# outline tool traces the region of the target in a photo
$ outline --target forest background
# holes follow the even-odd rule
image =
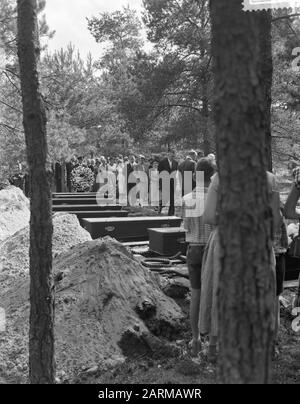
[[[74,155],[96,156],[138,153],[150,154],[165,151],[174,146],[183,158],[189,148],[201,149],[206,153],[215,152],[215,133],[212,114],[213,94],[210,21],[207,0],[144,0],[142,18],[128,6],[114,12],[105,12],[85,20],[91,35],[105,50],[100,58],[95,60],[89,55],[84,60],[76,49],[76,44],[71,44],[65,49],[50,53],[45,46],[42,51],[40,70],[43,97],[47,111],[47,131],[49,150],[49,164],[58,161],[68,161]],[[300,68],[293,68],[293,49],[300,46],[300,25],[298,16],[286,18],[288,11],[273,11],[272,21],[273,77],[272,100],[272,151],[274,169],[281,169],[291,158],[300,162],[300,145],[296,143],[300,123],[300,95],[299,88]],[[17,170],[17,162],[26,162],[25,138],[22,123],[22,113],[16,38],[16,3],[11,0],[2,0],[0,14],[0,179],[6,178]],[[51,39],[55,34],[47,24],[45,13],[46,0],[40,0],[39,5],[40,35]],[[145,46],[145,31],[149,47]]]

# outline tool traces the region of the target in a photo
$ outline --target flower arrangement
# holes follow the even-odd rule
[[[94,175],[92,171],[87,167],[80,166],[72,170],[71,177],[71,183],[72,187],[75,192],[88,192],[92,190],[94,182]]]

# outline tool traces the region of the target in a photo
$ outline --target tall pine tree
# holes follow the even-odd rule
[[[54,294],[52,274],[52,236],[53,230],[52,221],[50,185],[47,174],[46,114],[39,88],[39,81],[38,66],[40,50],[37,17],[37,0],[18,0],[17,4],[18,10],[18,54],[19,60],[23,110],[23,120],[26,142],[27,155],[29,167],[31,196],[30,205],[31,214],[30,227],[30,320],[29,343],[29,375],[31,384],[51,384],[55,382],[54,346]]]
[[[260,46],[261,22],[257,13],[243,12],[241,0],[211,0],[212,35],[212,51],[214,63],[215,94],[214,113],[217,137],[219,174],[220,178],[219,197],[219,233],[221,248],[221,272],[219,281],[219,315],[220,365],[221,381],[225,383],[268,383],[270,379],[270,364],[273,339],[272,322],[274,295],[274,280],[271,269],[271,219],[266,172],[268,168],[266,154],[265,115],[265,90],[262,85],[261,50]]]

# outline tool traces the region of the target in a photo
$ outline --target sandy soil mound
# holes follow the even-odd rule
[[[154,354],[171,355],[175,353],[175,345],[166,343],[164,337],[175,337],[181,328],[183,313],[174,300],[167,297],[160,288],[157,276],[141,266],[127,249],[119,243],[109,238],[105,238],[81,244],[62,254],[54,260],[55,273],[60,275],[61,280],[56,287],[56,316],[55,323],[56,345],[56,356],[58,375],[74,376],[84,371],[97,371],[121,363],[126,356]],[[29,304],[28,300],[29,286],[28,280],[18,280],[9,291],[0,294],[1,305],[6,309],[7,319],[7,329],[0,340],[0,370],[7,377],[25,375],[27,370],[27,349]]]
[[[0,190],[0,243],[21,229],[22,229],[28,225],[30,217],[29,200],[25,196],[21,189],[13,186],[6,187],[8,188]]]
[[[29,226],[19,231],[11,237],[7,238],[4,242],[0,243],[0,284],[2,288],[10,284],[15,278],[24,276],[29,270]],[[81,227],[76,216],[62,213],[54,216],[53,221],[54,230],[53,239],[53,255],[55,256],[80,243],[87,241],[91,241],[91,237],[89,233]]]

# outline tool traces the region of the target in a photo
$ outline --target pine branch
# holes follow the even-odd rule
[[[9,108],[21,114],[22,114],[22,111],[13,106],[12,106],[8,104],[4,101],[0,99],[0,103]]]
[[[280,20],[292,18],[300,16],[300,13],[293,13],[295,14],[286,15],[273,18],[271,22],[275,22]]]

